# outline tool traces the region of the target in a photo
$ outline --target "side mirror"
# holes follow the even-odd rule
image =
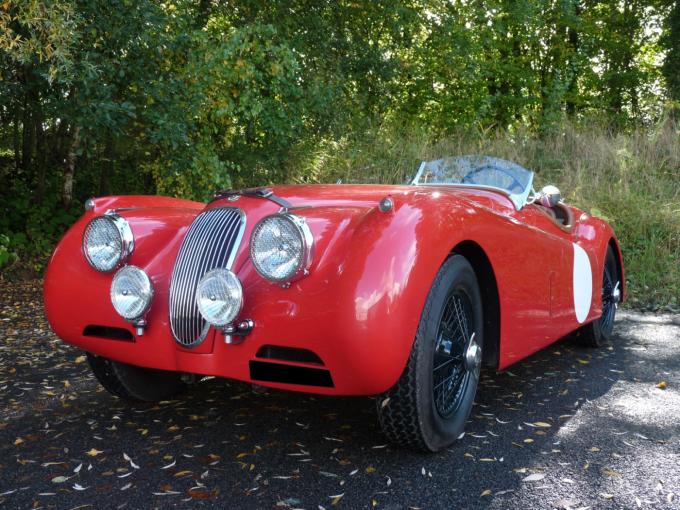
[[[539,194],[539,203],[545,207],[551,208],[557,205],[561,200],[561,194],[558,188],[552,185],[547,185],[542,188]]]

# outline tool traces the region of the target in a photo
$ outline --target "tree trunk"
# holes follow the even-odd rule
[[[67,165],[64,172],[64,177],[62,195],[62,203],[66,209],[70,206],[73,199],[73,188],[75,171],[76,153],[80,145],[80,127],[75,127],[67,158]]]
[[[44,195],[46,175],[46,152],[45,135],[43,127],[42,110],[38,109],[35,119],[36,147],[35,157],[36,177],[37,182],[36,191],[38,200],[41,201]]]
[[[113,135],[110,131],[107,135],[104,154],[104,164],[100,165],[99,195],[101,196],[108,195],[110,191],[110,176],[113,175],[114,169],[114,142]]]
[[[15,167],[15,171],[18,172],[21,166],[21,140],[19,130],[19,108],[17,107],[15,111],[13,122],[13,143],[14,151]]]
[[[33,125],[31,119],[31,112],[30,105],[27,94],[24,103],[23,111],[22,158],[21,167],[26,174],[30,173],[31,165],[31,155],[33,144]]]

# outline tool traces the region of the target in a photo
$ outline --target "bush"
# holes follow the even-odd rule
[[[10,240],[8,236],[4,234],[0,234],[0,269],[13,263],[17,261],[18,257],[16,253],[10,251]]]

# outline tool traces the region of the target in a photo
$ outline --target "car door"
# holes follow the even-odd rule
[[[561,287],[568,284],[565,267],[569,264],[569,243],[563,234],[543,220],[550,220],[528,206],[518,211],[507,197],[499,193],[476,193],[475,202],[493,213],[495,220],[478,222],[473,237],[482,240],[484,248],[492,264],[501,302],[501,359],[508,365],[544,347],[565,333],[566,324],[555,320],[562,312]]]

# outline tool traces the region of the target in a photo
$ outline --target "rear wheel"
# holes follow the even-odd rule
[[[180,373],[176,372],[157,370],[130,365],[118,362],[89,353],[87,353],[87,358],[93,373],[102,386],[113,395],[126,400],[151,402],[171,398],[183,390],[186,385],[182,382]]]
[[[620,281],[614,252],[610,245],[607,251],[603,272],[602,295],[602,313],[601,317],[579,329],[576,333],[577,340],[583,345],[589,347],[599,347],[610,340],[612,334],[617,307],[620,299]]]
[[[426,301],[407,366],[396,385],[377,399],[377,408],[381,426],[387,437],[395,443],[429,451],[437,451],[451,444],[462,432],[473,405],[481,367],[483,340],[483,324],[481,295],[473,268],[463,256],[455,255],[447,260],[438,273]]]

